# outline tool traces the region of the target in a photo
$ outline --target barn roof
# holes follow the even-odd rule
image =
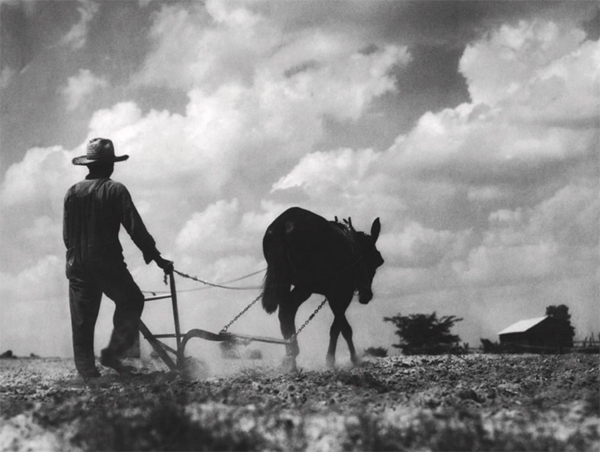
[[[549,316],[545,316],[541,317],[522,320],[515,323],[509,326],[503,330],[498,333],[498,335],[508,334],[513,333],[521,333],[526,331],[538,324],[547,318]]]

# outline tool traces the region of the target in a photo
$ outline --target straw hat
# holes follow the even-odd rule
[[[113,144],[111,140],[100,138],[94,138],[87,143],[87,154],[84,156],[77,157],[72,160],[73,165],[87,165],[97,163],[120,162],[128,159],[129,155],[115,156]]]

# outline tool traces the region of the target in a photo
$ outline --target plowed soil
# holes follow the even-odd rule
[[[597,355],[474,355],[366,358],[362,366],[331,371],[314,370],[285,375],[272,366],[240,361],[238,369],[230,375],[219,377],[198,373],[184,377],[153,364],[135,361],[141,375],[130,378],[119,377],[107,369],[97,381],[85,382],[77,377],[71,360],[53,359],[0,359],[0,450],[68,451],[73,450],[218,450],[303,451],[422,450],[524,450],[585,451],[600,450],[600,405]]]

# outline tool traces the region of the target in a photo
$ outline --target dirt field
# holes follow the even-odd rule
[[[96,382],[87,384],[77,378],[71,361],[54,359],[0,359],[0,450],[66,451],[73,450],[235,450],[312,451],[413,450],[524,450],[585,451],[600,450],[600,432],[598,355],[573,355],[555,356],[493,355],[394,357],[367,360],[361,367],[331,371],[303,371],[296,374],[281,374],[272,367],[248,361],[238,363],[239,369],[230,376],[184,379],[153,366],[140,368],[142,376],[123,380],[107,370]]]

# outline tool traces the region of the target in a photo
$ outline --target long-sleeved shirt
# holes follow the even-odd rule
[[[116,259],[123,260],[122,247],[118,238],[121,223],[123,225],[135,244],[142,252],[147,264],[160,254],[156,248],[154,240],[147,230],[134,204],[128,191],[124,185],[108,178],[86,179],[74,185],[67,191],[64,202],[63,238],[67,249],[68,259],[72,262],[77,261],[83,265],[102,265]]]

